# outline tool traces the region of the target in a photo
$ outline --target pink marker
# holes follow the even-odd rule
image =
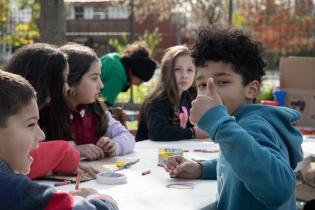
[[[195,149],[192,151],[196,152],[209,153],[216,153],[220,151],[217,149],[212,150],[204,149]]]

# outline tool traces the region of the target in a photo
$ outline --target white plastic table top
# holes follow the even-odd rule
[[[217,189],[217,185],[215,180],[186,179],[171,179],[162,167],[157,166],[158,156],[158,150],[160,147],[175,148],[181,148],[190,151],[183,153],[185,157],[199,159],[212,159],[217,157],[218,153],[207,153],[193,152],[194,149],[201,149],[216,150],[218,146],[209,141],[188,140],[167,142],[157,142],[146,140],[147,141],[137,142],[135,152],[123,157],[137,157],[141,160],[136,164],[131,166],[130,168],[119,171],[127,176],[127,184],[119,185],[103,185],[99,184],[94,180],[82,183],[79,187],[90,187],[96,189],[101,193],[107,194],[113,197],[118,204],[121,210],[128,210],[132,209],[143,210],[179,209],[184,210],[190,210],[201,209],[213,203],[216,199]],[[304,156],[315,155],[315,135],[310,136],[304,136],[304,140],[302,146],[304,152]],[[185,189],[167,188],[166,185],[178,182],[193,183],[193,189]],[[67,192],[74,189],[74,184],[57,187],[58,191],[63,191]],[[142,172],[149,170],[152,172],[148,175],[142,176]],[[43,183],[52,185],[55,182],[45,182]]]
[[[132,209],[143,210],[150,210],[173,209],[190,210],[201,209],[216,201],[217,187],[216,180],[184,179],[171,179],[162,167],[157,166],[158,158],[158,150],[160,147],[175,148],[181,148],[190,151],[183,153],[185,157],[200,159],[212,159],[217,157],[218,153],[209,153],[193,152],[194,149],[217,149],[218,146],[209,141],[199,141],[189,140],[166,142],[156,142],[148,140],[136,143],[135,152],[123,157],[137,157],[141,160],[129,168],[118,171],[127,176],[127,184],[117,185],[105,185],[99,184],[94,180],[81,183],[79,187],[88,187],[96,189],[101,193],[110,195],[116,200],[121,210],[128,210]],[[178,182],[193,183],[193,189],[187,189],[169,188],[165,185]],[[74,189],[74,184],[57,187],[57,190],[67,192]],[[152,172],[144,176],[141,173],[148,170]],[[45,182],[45,184],[53,185],[54,182]]]

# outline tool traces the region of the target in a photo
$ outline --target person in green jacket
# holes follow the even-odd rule
[[[112,106],[114,104],[118,94],[121,92],[127,91],[132,84],[139,85],[143,82],[149,81],[152,77],[156,68],[156,64],[150,56],[148,48],[146,47],[144,43],[140,41],[137,41],[127,46],[125,50],[121,54],[115,53],[111,53],[103,55],[100,59],[101,65],[101,79],[104,85],[101,90],[100,95],[105,101],[108,106]]]

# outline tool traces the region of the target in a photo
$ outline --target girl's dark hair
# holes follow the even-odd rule
[[[92,63],[96,61],[97,62],[99,61],[97,56],[95,52],[90,48],[82,45],[76,44],[67,44],[59,48],[64,53],[68,56],[69,70],[68,82],[70,87],[74,85],[79,83],[83,76],[89,69]],[[102,102],[97,100],[97,101],[88,105],[88,110],[92,112],[92,113],[96,118],[96,130],[98,135],[101,136],[105,134],[107,129],[108,123],[108,118],[100,104]],[[69,122],[68,122],[70,114],[70,109],[67,114],[63,116],[59,116],[65,120],[63,121],[68,123],[63,125],[64,129],[63,138],[71,139],[71,134],[69,126]]]
[[[22,76],[28,80],[33,86],[37,92],[37,102],[39,107],[45,107],[40,110],[40,118],[39,123],[46,134],[46,138],[61,137],[61,135],[64,131],[64,127],[60,126],[65,123],[63,118],[60,118],[59,115],[64,116],[67,110],[63,99],[65,92],[64,86],[66,81],[64,81],[64,70],[66,69],[67,61],[67,56],[54,46],[52,45],[40,43],[26,45],[20,48],[15,52],[5,67],[5,70]],[[51,98],[49,105],[45,106],[46,102],[45,101],[47,97]]]
[[[265,74],[264,69],[266,63],[263,58],[263,51],[262,44],[259,42],[254,40],[252,37],[241,30],[225,27],[213,24],[209,26],[200,27],[197,33],[196,39],[195,39],[190,47],[192,56],[196,67],[204,65],[208,61],[231,63],[234,71],[242,76],[243,84],[246,85],[254,80],[261,82],[262,76]]]
[[[180,97],[178,94],[179,91],[177,87],[176,82],[174,68],[176,58],[180,56],[191,56],[189,49],[185,46],[179,45],[177,46],[171,47],[166,50],[161,62],[160,72],[160,76],[159,81],[156,87],[150,95],[146,99],[142,105],[141,110],[141,118],[145,123],[146,119],[146,111],[148,106],[152,101],[157,100],[161,100],[168,99],[173,107],[178,107],[180,102]],[[195,85],[193,85],[189,90],[194,96],[196,91]]]
[[[64,83],[65,83],[63,74],[67,64],[67,60],[65,55],[59,50],[55,46],[47,44],[39,43],[26,45],[20,48],[14,53],[8,63],[5,65],[4,70],[20,75],[27,79],[30,82],[37,92],[37,102],[39,107],[45,104],[45,98],[50,97],[52,102],[63,97],[64,89]]]

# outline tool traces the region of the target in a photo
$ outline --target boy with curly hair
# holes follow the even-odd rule
[[[218,200],[214,208],[221,210],[231,209],[236,210],[254,209],[259,210],[296,210],[295,199],[295,176],[293,171],[297,164],[303,157],[301,146],[302,136],[292,123],[300,118],[299,113],[288,108],[267,106],[254,104],[256,97],[260,90],[261,78],[264,74],[264,68],[266,64],[262,58],[263,50],[261,44],[245,33],[239,30],[213,25],[208,27],[200,28],[197,38],[192,47],[192,56],[197,69],[197,77],[198,96],[192,103],[190,121],[206,132],[214,142],[220,146],[220,153],[217,159],[204,162],[199,164],[181,157],[173,157],[168,159],[165,164],[165,168],[171,177],[186,178],[200,178],[217,179],[218,185]]]

